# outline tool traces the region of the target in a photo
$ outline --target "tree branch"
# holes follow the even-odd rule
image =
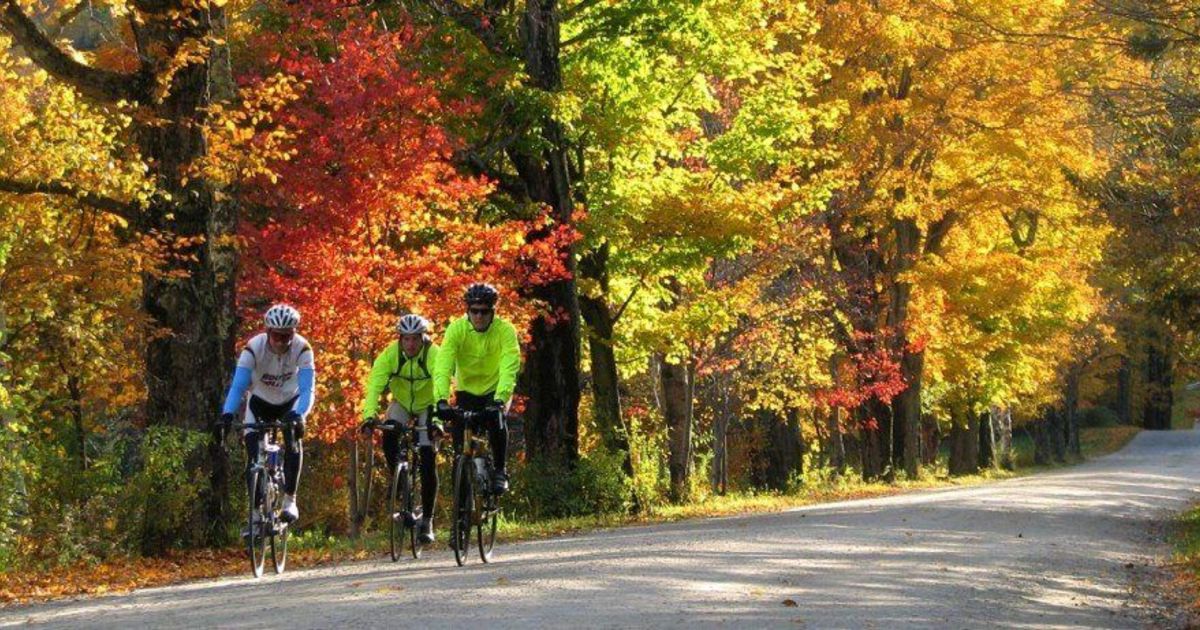
[[[10,33],[31,60],[51,75],[77,88],[88,97],[105,102],[115,102],[121,100],[140,101],[148,94],[148,77],[142,73],[131,75],[94,68],[78,62],[52,42],[35,22],[25,14],[15,0],[0,0],[0,26]]]
[[[8,193],[20,195],[30,195],[39,194],[71,197],[88,206],[103,211],[120,218],[131,224],[137,223],[140,218],[139,208],[134,204],[93,193],[81,191],[72,185],[61,182],[30,182],[0,178],[0,193]]]
[[[496,31],[493,24],[478,13],[454,0],[419,0],[439,14],[452,20],[458,25],[474,35],[489,51],[498,56],[508,59],[519,59],[519,54],[509,46],[508,42]]]

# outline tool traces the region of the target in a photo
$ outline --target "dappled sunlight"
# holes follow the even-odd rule
[[[1149,527],[1196,497],[1200,478],[1199,433],[1174,434],[1167,443],[1193,445],[1177,452],[1188,473],[1164,475],[1155,460],[1160,439],[1135,441],[1123,457],[1088,463],[1077,469],[973,487],[807,507],[780,513],[641,526],[499,547],[495,564],[455,568],[447,552],[428,553],[420,562],[369,561],[254,580],[245,578],[142,591],[130,596],[7,610],[0,614],[0,626],[22,625],[29,620],[75,626],[128,627],[149,614],[171,625],[233,625],[245,622],[244,611],[269,607],[273,614],[309,621],[301,625],[340,626],[420,612],[421,624],[451,628],[477,622],[483,605],[497,627],[527,627],[530,620],[555,627],[714,625],[782,625],[801,620],[818,627],[896,626],[1125,627],[1138,624],[1123,605],[1129,579],[1125,564],[1143,558]]]

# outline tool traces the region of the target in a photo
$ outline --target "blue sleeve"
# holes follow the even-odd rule
[[[252,373],[250,369],[245,367],[237,367],[226,398],[223,408],[223,413],[235,413],[240,405],[244,395],[251,383],[252,377]]]
[[[302,417],[306,417],[311,409],[313,402],[313,395],[315,380],[315,370],[312,368],[304,368],[299,370],[297,375],[299,390],[298,398],[292,409]]]

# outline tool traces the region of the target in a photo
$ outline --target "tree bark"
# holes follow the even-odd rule
[[[893,220],[896,244],[894,282],[892,286],[892,301],[890,315],[890,323],[896,335],[895,350],[900,358],[902,374],[906,387],[893,401],[894,447],[892,462],[893,470],[903,469],[910,480],[919,476],[920,463],[919,450],[921,405],[920,401],[924,362],[923,351],[910,349],[907,333],[909,306],[911,295],[911,283],[905,280],[905,274],[912,268],[919,253],[919,244],[921,233],[915,221],[911,219]]]
[[[711,478],[712,489],[715,494],[723,496],[728,492],[728,427],[732,412],[729,392],[730,380],[728,372],[721,372],[714,377],[717,403],[714,410],[713,429],[713,454]]]
[[[950,436],[951,442],[951,453],[949,465],[949,474],[957,476],[974,474],[978,472],[979,454],[979,437],[980,423],[978,414],[971,410],[960,411],[960,416],[953,419],[953,425]]]
[[[1143,425],[1146,430],[1171,430],[1173,399],[1173,372],[1170,335],[1163,330],[1153,329],[1147,339],[1146,400],[1143,415]]]
[[[998,466],[1006,470],[1015,470],[1015,464],[1012,451],[1012,417],[1010,409],[992,406],[990,414],[993,420],[992,424],[994,432],[993,442]]]
[[[68,374],[67,381],[68,392],[70,397],[70,412],[76,436],[78,452],[78,463],[80,471],[86,471],[89,467],[87,451],[87,436],[84,421],[81,386],[78,376],[74,374]]]
[[[609,279],[607,267],[609,248],[607,243],[581,257],[579,267],[582,276],[596,283],[599,288],[599,294],[595,296],[583,294],[579,297],[581,314],[588,327],[587,334],[591,370],[593,398],[593,418],[603,445],[608,450],[624,454],[627,474],[632,475],[632,467],[629,455],[628,431],[623,422],[621,407],[620,384],[614,345],[614,319],[606,297],[609,291]]]
[[[882,477],[887,465],[890,440],[890,406],[873,399],[859,408],[860,443],[862,466],[862,477],[864,481],[874,481]]]
[[[990,409],[977,415],[979,424],[978,433],[979,438],[978,449],[978,469],[984,469],[996,467],[996,453],[994,437],[994,421]]]
[[[1064,429],[1066,449],[1070,454],[1078,457],[1082,456],[1079,428],[1078,406],[1080,381],[1085,366],[1081,363],[1071,364],[1068,370],[1065,381],[1064,402]]]
[[[526,414],[527,449],[530,456],[573,464],[579,457],[578,430],[578,409],[580,398],[580,307],[576,283],[576,255],[572,245],[561,252],[570,277],[532,288],[530,295],[545,302],[551,310],[551,317],[540,317],[533,322],[531,333],[534,343],[528,350],[522,381],[530,398]],[[528,236],[531,241],[544,240],[558,226],[573,226],[574,204],[568,162],[568,145],[562,125],[550,112],[541,121],[543,146],[537,154],[522,146],[509,147],[508,154],[532,199],[550,207],[553,224]],[[561,92],[560,37],[558,0],[527,0],[521,28],[525,71],[536,88],[551,93]]]
[[[1117,386],[1116,411],[1121,425],[1134,425],[1133,412],[1133,399],[1132,394],[1133,368],[1132,361],[1129,356],[1123,354],[1120,358],[1120,363],[1117,374]]]
[[[692,371],[689,365],[670,361],[663,355],[658,356],[660,384],[662,392],[662,409],[667,426],[668,434],[670,486],[669,492],[670,500],[677,503],[685,501],[689,495],[692,461],[692,434],[693,392]]]
[[[755,413],[755,421],[759,428],[758,434],[764,439],[758,450],[756,465],[752,466],[751,482],[755,487],[779,491],[789,490],[794,474],[803,472],[802,463],[803,446],[800,437],[798,419],[795,412],[788,413],[786,419],[773,411],[761,410]]]

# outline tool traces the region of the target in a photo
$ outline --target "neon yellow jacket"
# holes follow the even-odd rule
[[[409,413],[417,414],[434,404],[432,373],[439,355],[439,347],[435,344],[427,344],[416,357],[401,362],[402,352],[399,341],[392,341],[376,359],[366,381],[365,396],[362,406],[362,418],[367,419],[374,418],[378,412],[380,396],[385,388],[389,389],[392,401],[397,402]]]
[[[477,395],[493,394],[498,401],[506,402],[512,397],[521,363],[520,349],[516,330],[510,322],[495,316],[487,331],[482,333],[475,331],[468,318],[465,316],[449,324],[434,369],[434,394],[436,401],[449,399],[451,374],[455,373],[456,389]]]

